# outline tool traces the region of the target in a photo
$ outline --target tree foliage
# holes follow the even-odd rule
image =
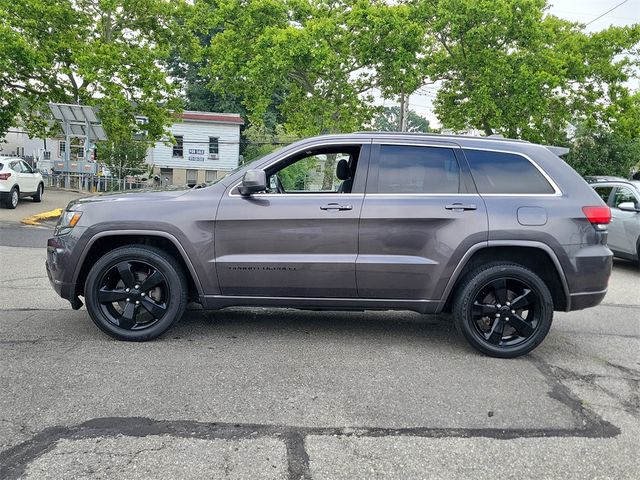
[[[377,131],[385,131],[396,132],[400,131],[400,107],[396,106],[385,107],[375,116],[373,124],[373,129]],[[407,132],[420,133],[428,133],[432,131],[429,125],[429,120],[421,116],[411,109],[407,113]]]
[[[551,142],[563,140],[564,130],[570,119],[577,117],[585,118],[597,114],[599,107],[609,94],[624,88],[621,83],[629,78],[633,62],[626,56],[616,57],[635,45],[640,38],[639,26],[608,29],[591,35],[583,32],[580,25],[566,21],[545,13],[545,0],[439,0],[417,2],[422,16],[435,36],[435,46],[428,59],[430,78],[443,82],[435,103],[435,110],[444,126],[455,130],[480,129],[486,134],[501,133],[508,137]]]
[[[172,45],[177,44],[188,51],[191,35],[178,26],[187,5],[177,0],[169,2],[162,0],[19,0],[0,0],[0,26],[3,40],[0,44],[0,59],[4,60],[0,83],[1,134],[10,126],[16,113],[20,114],[22,122],[33,131],[42,131],[44,125],[37,114],[46,110],[46,102],[80,103],[99,106],[101,119],[111,138],[128,138],[136,129],[135,114],[149,118],[144,130],[150,138],[160,138],[172,119],[172,110],[179,109],[181,104],[176,87],[167,76],[166,62]]]
[[[620,176],[624,178],[629,178],[634,168],[640,166],[640,138],[629,139],[615,132],[604,129],[579,131],[572,143],[572,147],[566,159],[569,164],[581,175],[607,175]]]

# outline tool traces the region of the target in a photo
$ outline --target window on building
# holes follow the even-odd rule
[[[173,146],[172,156],[175,157],[183,157],[183,136],[174,136],[175,142]]]
[[[187,169],[186,172],[186,181],[187,185],[192,186],[196,184],[197,182],[197,170],[191,169]]]
[[[210,182],[214,182],[216,179],[216,171],[214,170],[207,170],[205,174],[205,182],[209,183]]]
[[[219,152],[219,138],[217,137],[209,137],[209,155],[217,155]]]
[[[539,170],[527,159],[521,155],[509,153],[466,149],[463,151],[469,162],[474,180],[480,193],[489,194],[554,194],[554,189]]]
[[[58,144],[59,149],[58,154],[58,155],[60,158],[64,158],[65,157],[66,147],[66,141],[60,140]]]
[[[453,150],[445,148],[393,145],[383,145],[380,149],[380,158],[378,184],[378,193],[459,193],[460,183],[460,170]]]

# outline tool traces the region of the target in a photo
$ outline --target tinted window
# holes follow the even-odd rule
[[[635,205],[638,203],[633,193],[630,188],[624,187],[618,187],[615,194],[614,201],[614,208],[618,208],[621,203],[631,202]]]
[[[383,145],[380,149],[380,156],[378,180],[378,193],[458,193],[460,186],[460,170],[453,150],[446,148],[407,146]]]
[[[553,188],[537,168],[529,161],[520,155],[508,153],[465,149],[464,152],[469,162],[475,183],[480,193],[495,194],[549,194],[554,193]]]
[[[9,164],[10,168],[16,172],[22,172],[22,167],[21,162],[17,161],[16,161]]]
[[[605,203],[608,203],[608,200],[610,196],[611,190],[612,192],[613,187],[594,187],[595,190]]]

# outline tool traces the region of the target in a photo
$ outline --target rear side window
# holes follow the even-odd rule
[[[613,187],[594,187],[594,189],[602,199],[607,204]]]
[[[392,145],[381,145],[380,150],[380,158],[378,176],[378,193],[458,193],[460,188],[460,170],[453,150],[445,148]]]
[[[18,161],[16,161],[9,164],[10,168],[16,172],[22,172],[22,166],[20,162]]]
[[[542,174],[531,162],[521,155],[499,152],[465,149],[464,152],[469,162],[474,180],[480,193],[489,194],[554,194],[554,189]]]

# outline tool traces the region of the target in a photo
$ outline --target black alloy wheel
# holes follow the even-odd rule
[[[186,280],[176,261],[162,250],[146,246],[121,247],[110,252],[99,260],[90,271],[85,284],[85,297],[89,313],[96,325],[111,336],[123,340],[141,341],[155,338],[163,333],[183,315],[186,305]]]
[[[486,354],[497,357],[510,358],[522,355],[532,350],[542,341],[548,332],[552,322],[553,306],[551,294],[542,280],[533,272],[519,265],[507,264],[493,264],[476,270],[466,277],[466,283],[458,294],[454,304],[454,314],[458,328],[473,347]]]

